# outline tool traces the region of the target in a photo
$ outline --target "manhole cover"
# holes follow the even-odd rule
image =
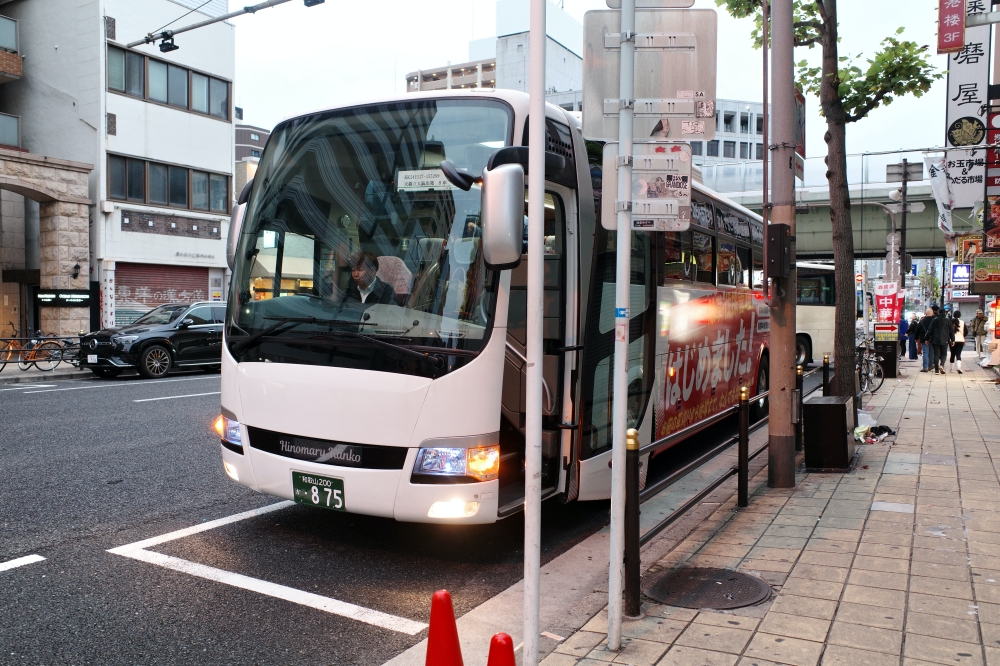
[[[673,606],[699,609],[704,608],[721,610],[738,608],[757,604],[769,598],[771,594],[771,588],[765,581],[749,575],[729,570],[713,568],[684,568],[664,571],[645,577],[642,587],[643,594],[658,602]]]

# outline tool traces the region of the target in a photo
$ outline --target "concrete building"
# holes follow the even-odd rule
[[[529,27],[529,0],[498,0],[496,7],[497,37],[471,41],[469,47],[470,61],[429,70],[420,70],[406,74],[407,92],[456,88],[503,88],[528,92],[530,60]],[[546,100],[570,111],[582,110],[582,26],[557,5],[549,3],[546,10]]]
[[[266,143],[270,135],[270,131],[262,128],[249,125],[235,124],[235,158],[237,162],[249,157],[259,159]]]
[[[232,198],[234,153],[233,82],[235,71],[235,26],[222,22],[176,37],[178,50],[163,52],[154,44],[128,50],[124,45],[195,9],[177,25],[184,25],[226,13],[226,0],[67,0],[0,0],[0,14],[17,21],[18,47],[24,70],[0,89],[0,113],[17,118],[18,149],[71,164],[94,165],[87,178],[88,212],[87,254],[81,262],[83,280],[73,279],[73,288],[90,288],[92,315],[86,328],[121,325],[163,302],[225,298],[226,276],[225,243]],[[5,192],[0,216],[0,228],[24,230],[0,237],[3,271],[31,281],[30,272],[39,205]],[[22,285],[21,325],[47,327],[35,311],[38,283]],[[43,247],[41,256],[60,250]]]
[[[699,165],[729,164],[762,160],[764,148],[763,139],[763,104],[758,102],[718,99],[716,103],[716,135],[712,141],[691,141],[694,164]]]

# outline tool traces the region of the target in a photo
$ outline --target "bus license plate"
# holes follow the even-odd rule
[[[303,504],[341,511],[346,511],[346,504],[343,480],[311,474],[292,472],[293,496],[295,501]]]

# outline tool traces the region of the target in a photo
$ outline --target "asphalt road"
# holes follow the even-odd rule
[[[308,593],[408,621],[427,623],[430,595],[439,588],[450,589],[460,616],[521,579],[523,523],[519,515],[493,525],[464,528],[408,524],[293,505],[146,548],[156,556],[183,565],[177,570],[107,551],[147,539],[276,503],[228,479],[222,470],[218,440],[210,425],[218,412],[219,375],[193,372],[154,382],[130,376],[111,381],[91,379],[23,385],[0,385],[0,627],[0,664],[275,664],[380,664],[424,638],[424,631],[413,634],[360,621],[223,582],[205,579],[204,570],[280,586],[298,596]],[[561,504],[548,501],[543,507],[543,564],[607,524],[608,502]],[[728,430],[721,426],[711,438],[701,437],[698,446],[678,447],[656,467],[666,473]],[[5,564],[31,555],[46,559],[4,570]]]

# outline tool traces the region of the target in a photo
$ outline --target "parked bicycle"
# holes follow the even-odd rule
[[[874,351],[874,338],[865,338],[862,344],[857,347],[857,351],[855,371],[859,375],[861,392],[873,393],[881,387],[884,381],[884,371],[879,361],[885,360]]]
[[[33,337],[25,336],[12,322],[8,322],[14,332],[13,337],[0,347],[0,372],[4,369],[8,363],[17,362],[18,366],[22,371],[26,371],[33,366],[43,371],[52,371],[59,365],[63,356],[63,347],[58,341],[45,339],[41,331],[36,331]]]

